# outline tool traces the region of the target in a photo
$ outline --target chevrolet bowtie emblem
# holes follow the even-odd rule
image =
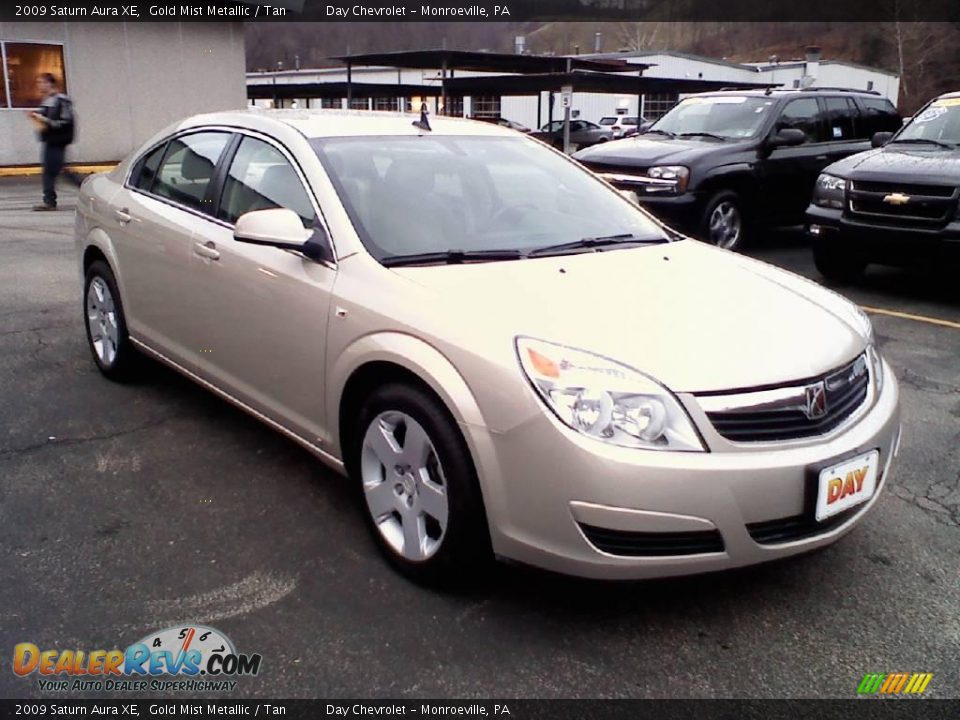
[[[887,195],[883,198],[883,202],[886,203],[897,206],[909,203],[911,198],[907,195],[899,193],[893,193]]]

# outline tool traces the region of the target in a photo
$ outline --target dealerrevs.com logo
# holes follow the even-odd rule
[[[15,645],[13,657],[13,672],[22,677],[37,674],[40,689],[46,691],[232,691],[237,683],[236,677],[258,675],[262,658],[261,654],[239,654],[228,637],[214,628],[198,625],[188,625],[167,628],[150,634],[123,650],[40,649],[36,644],[26,642]]]

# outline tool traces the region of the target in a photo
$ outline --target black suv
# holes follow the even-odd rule
[[[817,180],[812,201],[807,214],[817,268],[828,279],[842,282],[856,279],[870,262],[893,265],[902,265],[926,262],[956,262],[960,257],[960,213],[957,208],[960,195],[960,91],[939,96],[924,107],[897,134],[879,133],[872,139],[875,149],[845,159],[827,167]]]
[[[635,192],[637,201],[667,223],[704,240],[731,250],[741,245],[752,227],[761,222],[772,224],[801,223],[817,177],[824,166],[870,148],[870,139],[876,132],[897,130],[902,121],[893,105],[877,93],[813,87],[802,90],[724,91],[700,94],[683,99],[641,135],[592,147],[573,154],[575,158],[622,190]]]

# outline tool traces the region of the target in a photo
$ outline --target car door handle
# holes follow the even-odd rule
[[[194,252],[203,257],[213,260],[217,260],[220,258],[220,254],[213,241],[207,241],[206,243],[196,242],[194,245]]]
[[[133,216],[129,212],[129,208],[125,208],[121,209],[114,210],[115,218],[122,224],[126,224],[133,220]]]
[[[821,155],[816,157],[816,160],[821,161],[825,161],[829,159],[829,156],[825,155]]]

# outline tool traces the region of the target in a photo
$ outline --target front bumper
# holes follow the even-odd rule
[[[466,427],[482,483],[494,550],[498,556],[566,574],[608,579],[634,579],[700,573],[755,564],[805,552],[831,543],[849,531],[875,503],[887,481],[899,441],[900,427],[898,388],[893,373],[887,368],[883,391],[860,420],[824,440],[752,449],[690,453],[646,451],[615,447],[574,433],[546,412],[506,433],[496,435],[476,427]],[[810,475],[832,461],[878,448],[880,455],[877,489],[869,501],[820,526],[811,519]],[[654,539],[629,556],[601,550],[609,537]],[[800,533],[789,530],[798,523],[805,524]],[[680,546],[686,554],[671,552]]]
[[[810,204],[806,214],[808,232],[816,241],[843,249],[859,255],[870,261],[900,265],[931,262],[957,262],[960,258],[960,220],[951,222],[940,228],[912,227],[903,223],[890,225],[865,222],[848,217],[839,209],[825,208]]]

